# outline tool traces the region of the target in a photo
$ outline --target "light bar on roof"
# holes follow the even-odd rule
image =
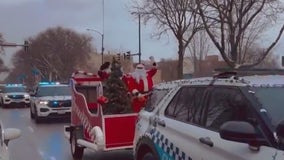
[[[10,87],[15,86],[23,86],[23,84],[6,84],[6,86],[12,86]]]
[[[39,85],[57,85],[61,83],[58,82],[39,82]]]

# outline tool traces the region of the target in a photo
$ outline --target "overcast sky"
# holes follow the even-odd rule
[[[101,50],[101,36],[94,32],[85,31],[88,28],[94,29],[102,33],[104,31],[105,38],[104,43],[105,51],[125,51],[129,50],[133,53],[138,53],[138,20],[131,16],[128,9],[129,0],[104,0],[104,28],[103,25],[103,0],[0,0],[0,33],[2,33],[6,42],[12,42],[21,44],[26,38],[34,36],[50,27],[63,26],[74,30],[80,33],[90,34],[94,38],[93,43],[97,49]],[[161,58],[175,58],[177,48],[175,40],[165,36],[161,41],[150,37],[155,30],[154,26],[148,25],[141,25],[141,41],[142,59],[148,59],[149,56],[153,55],[158,60]],[[3,58],[7,61],[4,63],[10,65],[9,60],[14,49],[5,48],[6,54]]]
[[[55,27],[60,26],[69,28],[81,33],[90,34],[94,39],[93,43],[100,52],[101,44],[101,36],[94,32],[89,32],[85,30],[88,28],[94,29],[100,32],[104,31],[105,39],[104,44],[106,51],[125,51],[129,50],[133,53],[138,53],[138,21],[132,17],[127,7],[130,2],[130,0],[0,0],[0,33],[2,33],[6,41],[13,42],[21,44],[26,38],[34,36],[50,27]],[[155,31],[155,26],[149,24],[145,26],[141,25],[142,43],[142,60],[148,59],[149,56],[153,55],[158,60],[161,58],[177,58],[177,49],[176,40],[165,36],[160,40],[150,38]],[[275,49],[277,54],[283,55],[284,45],[284,41],[282,37]],[[3,57],[7,61],[4,63],[9,65],[9,58],[11,57],[13,49],[6,49],[5,50],[7,54]],[[104,28],[102,21],[103,17],[102,15],[103,1],[104,1]],[[263,44],[269,42],[266,38],[262,39]],[[273,37],[276,35],[269,32],[268,37]]]

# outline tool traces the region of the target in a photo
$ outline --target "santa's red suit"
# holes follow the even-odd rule
[[[149,91],[151,91],[153,87],[153,77],[156,73],[157,72],[156,63],[153,63],[153,67],[149,70],[146,71],[145,68],[143,64],[139,64],[137,65],[135,70],[133,73],[125,74],[122,78],[123,82],[124,81],[128,88],[129,93],[131,94],[133,98],[132,101],[132,107],[134,112],[139,112],[142,107],[144,107],[146,101],[148,96]]]

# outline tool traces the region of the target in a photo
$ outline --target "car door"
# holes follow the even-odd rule
[[[242,93],[237,87],[215,87],[209,93],[207,98],[204,102],[202,106],[201,124],[204,132],[200,132],[195,139],[199,139],[199,143],[201,143],[200,151],[200,156],[202,160],[265,160],[271,160],[269,159],[279,160],[279,156],[277,157],[277,153],[275,148],[267,146],[261,146],[260,150],[256,150],[252,147],[247,144],[225,140],[220,138],[218,131],[220,126],[225,122],[235,120],[240,121],[253,122],[256,127],[260,123],[256,116],[256,112],[252,108],[250,103]],[[262,136],[260,133],[260,137]]]
[[[191,160],[192,159],[197,160],[201,160],[200,153],[200,147],[199,142],[196,138],[200,133],[202,129],[196,125],[192,125],[190,121],[198,120],[199,116],[194,113],[198,113],[198,107],[202,99],[205,88],[203,87],[194,87],[184,86],[177,91],[175,95],[169,98],[167,103],[165,103],[165,107],[160,110],[155,120],[156,124],[157,122],[154,138],[156,142],[159,142],[158,151],[160,158],[164,160],[177,159]]]

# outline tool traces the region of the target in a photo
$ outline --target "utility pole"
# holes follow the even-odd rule
[[[104,34],[94,29],[90,29],[89,28],[85,29],[88,31],[92,31],[100,35],[101,37],[101,62],[103,65],[104,61],[104,57],[103,59],[104,55]]]
[[[139,37],[139,63],[141,63],[141,16],[139,12],[138,14],[139,28],[138,27]]]

